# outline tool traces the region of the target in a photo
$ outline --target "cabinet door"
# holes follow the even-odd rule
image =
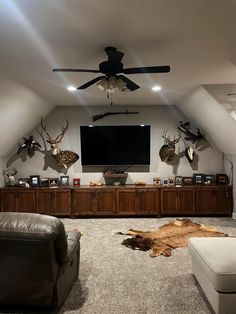
[[[157,189],[139,189],[141,190],[137,190],[138,194],[138,204],[137,213],[140,214],[146,215],[150,214],[151,215],[155,215],[159,216],[159,190]]]
[[[95,190],[91,189],[74,189],[73,192],[73,200],[72,215],[78,216],[89,215],[94,215],[94,204],[93,206],[95,194]]]
[[[137,211],[136,209],[137,207],[137,198],[136,189],[127,188],[121,189],[123,188],[118,188],[117,191],[117,214],[120,215],[135,215]]]
[[[164,188],[162,189],[161,208],[161,214],[164,215],[173,215],[177,214],[178,206],[178,190],[175,188]]]
[[[216,187],[215,189],[216,203],[215,214],[231,215],[233,209],[232,198],[232,191],[231,187]]]
[[[214,214],[216,206],[216,202],[215,191],[213,187],[209,187],[201,188],[200,187],[196,189],[196,211],[198,215],[205,214]]]
[[[95,205],[95,214],[98,215],[114,215],[115,213],[115,189],[98,189],[96,190]]]
[[[71,214],[71,190],[69,189],[62,189],[58,190],[55,190],[54,193],[54,205],[53,203],[54,209],[54,215],[59,216],[70,216]]]
[[[36,204],[37,212],[37,213],[50,215],[54,215],[54,191],[50,190],[51,189],[48,189],[44,190],[37,190],[36,194],[37,200]]]
[[[178,214],[188,215],[189,214],[195,214],[195,189],[193,188],[184,188],[180,190],[178,190]]]
[[[25,212],[32,213],[36,212],[35,199],[35,191],[31,190],[27,190],[21,189],[23,190],[18,190],[16,193],[17,199],[16,208],[18,212]]]
[[[6,189],[7,190],[3,190],[5,189],[1,190],[1,211],[6,212],[16,212],[17,210],[17,194],[16,190]]]

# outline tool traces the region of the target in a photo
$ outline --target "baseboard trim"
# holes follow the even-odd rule
[[[236,220],[236,212],[233,212],[232,214],[232,218]]]

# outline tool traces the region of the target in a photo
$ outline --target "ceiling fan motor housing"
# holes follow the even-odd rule
[[[119,73],[122,73],[123,69],[123,63],[119,62],[120,63],[116,63],[108,61],[105,61],[99,64],[99,68],[100,72],[109,76],[111,75],[115,75]]]

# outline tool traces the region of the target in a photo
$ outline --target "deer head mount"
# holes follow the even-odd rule
[[[15,169],[11,170],[10,170],[7,168],[3,170],[3,173],[5,180],[6,181],[8,186],[13,186],[15,183],[15,177],[14,177],[17,172]],[[6,179],[7,177],[7,181]]]
[[[41,126],[46,135],[46,142],[50,144],[51,148],[51,151],[52,155],[60,167],[64,167],[64,168],[68,169],[68,167],[74,163],[79,159],[79,155],[78,154],[68,150],[61,150],[59,146],[64,136],[68,129],[68,120],[65,127],[61,126],[61,132],[54,140],[47,131],[46,124],[43,123],[43,118],[41,118]]]
[[[162,162],[172,161],[172,160],[174,156],[175,148],[175,143],[176,145],[179,141],[181,137],[181,135],[178,135],[178,137],[171,140],[169,136],[167,138],[167,132],[169,130],[164,131],[162,136],[164,139],[164,144],[161,148],[159,152],[159,156],[160,156]]]

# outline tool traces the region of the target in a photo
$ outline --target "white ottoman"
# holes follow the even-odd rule
[[[192,262],[193,272],[201,287],[209,301],[212,307],[217,314],[236,314],[236,238],[230,238],[226,237],[222,238],[213,237],[211,238],[190,238],[188,245],[189,251],[192,257]]]

